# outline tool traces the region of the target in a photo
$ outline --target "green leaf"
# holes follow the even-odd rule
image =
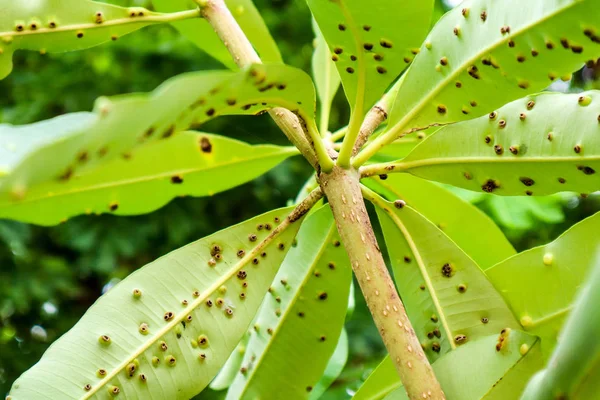
[[[492,192],[499,195],[543,195],[563,191],[572,191],[589,193],[600,189],[600,156],[600,91],[591,91],[578,94],[541,94],[527,97],[511,103],[487,116],[451,125],[441,129],[418,146],[396,166],[396,170],[404,170],[421,177],[476,191]]]
[[[11,394],[13,400],[110,398],[110,393],[119,392],[124,398],[151,398],[157,394],[167,399],[188,399],[202,390],[217,373],[246,331],[298,230],[300,221],[293,222],[286,216],[292,211],[291,207],[270,212],[214,234],[168,254],[132,274],[99,299],[73,328],[50,347],[41,360],[14,383]],[[272,230],[257,229],[257,224],[272,224]]]
[[[251,331],[249,329],[244,335],[242,339],[230,356],[217,375],[210,384],[209,387],[214,390],[217,391],[228,389],[233,382],[242,364],[247,345],[251,335]]]
[[[596,248],[593,252],[594,259],[591,265],[591,273],[587,274],[588,279],[584,287],[580,290],[574,303],[574,309],[570,315],[561,333],[561,339],[552,355],[545,370],[536,375],[527,388],[522,400],[586,399],[593,399],[598,397],[598,390],[599,384],[596,379],[600,371],[600,342],[594,339],[600,336],[600,309],[598,305],[600,301],[600,252]]]
[[[337,344],[344,323],[352,274],[346,252],[339,244],[339,238],[329,206],[324,206],[307,218],[298,235],[297,246],[290,251],[276,277],[256,319],[253,332],[247,347],[242,366],[227,394],[228,399],[253,399],[269,393],[284,393],[293,398],[307,397],[319,381]]]
[[[562,205],[562,200],[560,195],[528,197],[516,197],[487,195],[486,193],[485,201],[482,206],[486,208],[494,221],[508,229],[519,230],[533,230],[538,229],[540,221],[547,224],[556,224],[564,222],[565,217]]]
[[[163,141],[151,143],[141,148],[132,156],[125,158],[116,158],[89,171],[74,174],[67,182],[52,180],[40,183],[29,188],[24,198],[16,199],[8,195],[0,195],[0,218],[7,218],[44,225],[54,225],[78,214],[99,214],[108,212],[118,215],[135,215],[155,211],[177,196],[210,196],[252,180],[292,155],[298,154],[296,149],[269,145],[252,146],[239,141],[220,136],[201,133],[185,132]]]
[[[309,399],[316,400],[320,398],[339,376],[342,372],[348,359],[349,347],[348,336],[346,330],[342,329],[338,342],[321,378],[311,392]]]
[[[320,130],[323,134],[328,131],[331,105],[341,83],[340,77],[335,65],[331,58],[327,43],[315,21],[313,19],[313,29],[315,33],[315,47],[312,59],[312,70],[314,81],[320,104]]]
[[[391,201],[401,199],[438,227],[484,270],[515,254],[515,250],[495,223],[475,206],[463,200],[439,185],[407,174],[391,174],[383,180],[379,178],[373,178],[362,182]]]
[[[346,95],[355,113],[362,117],[374,104],[416,54],[417,48],[426,34],[433,9],[433,0],[375,0],[371,1],[355,0],[324,1],[319,0],[306,0],[328,44],[333,59],[339,72]]]
[[[69,115],[25,126],[0,125],[0,177],[0,195],[9,195],[17,199],[26,199],[28,189],[35,184],[51,181],[67,182],[75,174],[112,159],[124,156],[136,157],[138,149],[142,146],[171,136],[193,125],[197,126],[220,115],[243,114],[256,114],[275,106],[280,106],[295,110],[307,121],[313,121],[315,97],[310,77],[300,70],[281,65],[256,65],[239,72],[218,71],[189,73],[170,79],[150,94],[137,94],[98,99],[93,114],[88,113]]]
[[[444,16],[428,36],[405,79],[390,115],[389,126],[399,125],[405,128],[429,125],[433,122],[449,123],[483,115],[508,102],[545,88],[555,79],[579,69],[585,61],[600,58],[600,11],[595,0],[508,0],[500,2],[493,0],[467,0]]]
[[[377,197],[374,201],[384,235],[398,290],[402,298],[415,331],[429,359],[434,361],[447,352],[478,338],[500,331],[505,328],[515,328],[519,326],[505,302],[473,260],[466,254],[441,230],[409,206],[390,202]]]
[[[383,360],[369,376],[352,398],[352,400],[380,400],[396,389],[402,386],[396,369],[394,364],[389,356],[386,356]]]
[[[505,334],[484,337],[447,354],[433,364],[434,371],[448,400],[498,400],[517,399],[524,387],[527,379],[533,375],[542,365],[542,359],[539,349],[539,342],[537,338],[518,331],[511,331]],[[388,395],[384,400],[408,400],[403,387]],[[500,342],[501,336],[505,336],[499,352],[496,347]]]
[[[251,0],[224,0],[235,19],[242,29],[263,61],[267,63],[283,63],[281,55],[277,46],[260,14]],[[173,23],[174,27],[183,35],[198,47],[233,70],[237,68],[231,56],[228,51],[207,21],[199,19],[195,20],[178,21]],[[197,8],[197,4],[191,0],[151,0],[158,11],[169,12]]]
[[[595,214],[572,227],[557,239],[547,245],[528,250],[512,257],[486,271],[487,276],[504,297],[527,331],[542,338],[542,348],[547,355],[556,343],[557,336],[566,316],[570,310],[578,288],[582,285],[592,263],[595,251],[600,244],[600,239],[597,234],[600,223],[600,214]]]
[[[125,8],[98,2],[83,0],[39,0],[34,2],[28,1],[13,1],[3,2],[0,18],[0,79],[5,78],[12,70],[12,57],[14,52],[19,49],[35,50],[41,52],[64,52],[92,47],[111,40],[115,40],[124,35],[148,25],[170,20],[174,17],[152,12],[140,7]],[[199,12],[180,13],[200,17]]]

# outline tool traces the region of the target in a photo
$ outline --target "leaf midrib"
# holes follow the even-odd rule
[[[252,260],[260,251],[288,228],[292,224],[288,218],[285,218],[283,222],[267,237],[232,267],[228,273],[225,274],[212,285],[205,289],[197,299],[193,301],[170,322],[162,328],[149,340],[138,347],[130,356],[125,358],[123,362],[116,367],[101,380],[88,392],[83,395],[79,400],[87,400],[95,394],[119,373],[123,371],[131,360],[139,356],[151,346],[175,327],[192,311],[199,307],[209,296],[220,288],[225,283],[235,275],[241,268]]]
[[[392,220],[401,231],[415,257],[420,271],[432,300],[437,311],[438,312],[440,321],[448,338],[451,349],[456,349],[444,310],[441,305],[432,282],[426,268],[420,252],[413,240],[412,236],[400,219],[391,208],[387,204],[387,202],[381,202],[380,206],[383,207]]]
[[[311,265],[307,273],[299,286],[299,289],[290,300],[286,309],[283,313],[276,328],[273,332],[271,339],[267,343],[262,353],[255,363],[255,365],[247,379],[242,391],[241,392],[239,398],[242,398],[250,385],[250,382],[261,364],[261,362],[274,342],[286,319],[290,315],[291,310],[298,299],[302,290],[307,282],[311,277],[311,273],[318,261],[326,250],[329,239],[332,235],[334,231],[333,221],[330,226],[329,231],[325,239],[321,248],[311,263]]]
[[[11,31],[0,32],[0,38],[6,37],[10,37],[14,39],[21,37],[34,36],[42,36],[46,34],[51,34],[69,32],[80,30],[91,30],[106,28],[119,25],[152,24],[175,21],[181,19],[196,17],[201,18],[199,9],[189,10],[172,13],[152,13],[152,15],[120,18],[107,20],[99,23],[76,24],[61,26],[54,28],[48,28],[42,27],[35,30]]]
[[[461,73],[463,72],[465,67],[471,65],[481,58],[482,55],[492,52],[503,44],[516,37],[541,24],[572,7],[581,4],[587,0],[575,1],[550,13],[546,16],[537,20],[533,23],[525,25],[521,28],[516,30],[514,34],[503,36],[502,39],[485,48],[481,51],[476,53],[473,57],[469,58],[445,78],[436,86],[407,114],[395,125],[388,131],[395,133],[402,130],[425,105],[430,103],[433,98]],[[400,95],[403,90],[400,90]]]
[[[54,198],[72,195],[99,190],[148,182],[170,177],[179,174],[186,174],[204,172],[233,165],[238,164],[271,158],[275,158],[287,155],[295,155],[299,151],[295,148],[289,147],[287,148],[282,148],[280,152],[274,152],[271,154],[235,160],[210,166],[205,168],[202,167],[173,170],[163,173],[152,174],[137,178],[114,181],[113,182],[93,185],[82,188],[69,190],[50,195],[45,195],[29,198],[12,203],[8,202],[0,203],[0,208],[26,204],[39,201],[43,201],[50,198]],[[72,179],[85,178],[85,174],[84,176],[75,177]]]
[[[395,171],[406,171],[422,167],[455,164],[477,164],[512,163],[516,164],[523,163],[559,163],[600,161],[600,155],[588,157],[582,156],[548,157],[512,158],[504,157],[500,158],[486,157],[463,157],[441,158],[433,158],[411,161],[405,161],[391,164],[395,166]]]

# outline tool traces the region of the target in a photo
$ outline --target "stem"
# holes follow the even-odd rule
[[[339,234],[348,254],[355,275],[359,283],[367,304],[386,347],[394,363],[410,399],[427,399],[440,400],[445,399],[443,392],[423,351],[389,274],[373,232],[360,188],[358,172],[353,169],[346,169],[336,166],[330,174],[321,173],[319,178],[323,191],[326,195],[335,218]]]
[[[447,125],[449,123],[433,123],[422,127],[416,127],[402,133],[403,126],[397,125],[387,132],[384,133],[372,142],[359,154],[353,159],[353,165],[356,169],[365,163],[375,154],[384,147],[397,139],[404,137],[415,132],[422,131],[434,127],[439,127]]]
[[[136,15],[131,17],[114,19],[98,22],[92,22],[84,24],[78,24],[59,26],[54,28],[44,27],[39,27],[34,30],[28,30],[4,32],[0,32],[0,40],[4,38],[11,38],[26,36],[45,35],[55,33],[62,33],[71,31],[88,30],[92,29],[105,28],[109,26],[113,26],[129,24],[150,23],[167,23],[187,19],[200,17],[200,11],[197,9],[163,14],[152,14],[140,16]]]
[[[387,118],[387,114],[386,110],[378,105],[375,105],[367,114],[360,129],[360,131],[354,146],[353,150],[352,155],[355,156],[380,124],[384,122]]]
[[[193,0],[201,7],[201,14],[211,25],[232,56],[236,64],[242,68],[254,64],[262,63],[260,58],[225,4],[223,0]],[[300,151],[304,156],[316,169],[320,168],[329,172],[333,166],[333,162],[329,156],[315,124],[307,121],[308,132],[304,131],[302,122],[292,111],[279,107],[268,111],[270,115],[288,138]],[[306,137],[307,132],[312,143]]]

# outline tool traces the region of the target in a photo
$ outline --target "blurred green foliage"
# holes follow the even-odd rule
[[[180,198],[153,214],[138,217],[82,216],[52,228],[44,228],[8,221],[0,221],[0,395],[5,394],[18,376],[36,362],[51,342],[70,328],[102,293],[137,268],[180,246],[235,223],[283,205],[295,197],[310,173],[310,167],[297,156],[256,181],[210,198]],[[114,43],[76,53],[45,55],[29,52],[16,53],[14,73],[0,83],[0,122],[18,124],[30,123],[65,113],[92,109],[94,100],[99,96],[152,90],[167,78],[188,71],[223,67],[202,53],[168,26],[155,26],[125,37]],[[545,198],[504,198],[461,191],[460,195],[483,209],[503,228],[518,251],[552,240],[572,224],[600,209],[600,197],[592,195],[585,199],[575,195],[558,195]],[[304,0],[254,0],[279,44],[286,63],[309,71],[313,37],[309,12]],[[384,349],[358,289],[356,310],[347,324],[350,340],[350,358],[345,370],[326,395],[327,399],[348,398],[384,356]],[[285,138],[267,116],[218,119],[203,129],[254,143],[286,144]],[[578,91],[582,88],[600,88],[600,68],[583,69],[571,82],[554,89]],[[348,119],[348,107],[340,90],[333,107],[331,129],[342,127]],[[112,0],[114,4],[151,7],[145,0]],[[215,398],[221,395],[207,391],[198,398]],[[440,2],[436,17],[441,16],[443,8]]]

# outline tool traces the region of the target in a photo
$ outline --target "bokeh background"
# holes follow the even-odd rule
[[[117,217],[109,215],[76,217],[54,228],[39,227],[0,219],[0,396],[6,394],[15,379],[38,360],[49,345],[72,326],[100,295],[137,268],[178,247],[223,228],[274,208],[283,206],[294,197],[310,174],[310,167],[298,156],[250,183],[210,198],[182,198],[151,214],[137,217]],[[26,124],[69,112],[91,110],[95,99],[100,96],[152,90],[167,78],[184,72],[223,67],[205,55],[169,26],[154,26],[125,37],[121,40],[85,51],[56,55],[42,55],[31,52],[16,53],[14,73],[0,82],[0,123]],[[461,192],[462,196],[475,204],[496,221],[519,251],[551,241],[570,226],[600,209],[600,196],[592,194],[584,198],[576,194],[560,194],[548,197],[506,198],[476,193]],[[309,72],[313,37],[306,0],[254,0],[279,44],[287,63]],[[358,290],[355,311],[347,324],[350,341],[350,356],[343,373],[326,394],[327,399],[348,399],[382,358],[385,351]],[[253,143],[286,144],[285,138],[267,116],[218,119],[203,127],[207,131],[218,133]],[[600,69],[597,63],[595,69],[585,67],[568,82],[558,82],[550,89],[560,91],[575,91],[600,87]],[[344,126],[350,112],[341,89],[333,107],[331,129]],[[108,2],[121,5],[152,7],[147,0],[113,0]],[[438,0],[436,19],[457,0],[446,3]],[[197,398],[221,398],[223,393],[207,391]]]

